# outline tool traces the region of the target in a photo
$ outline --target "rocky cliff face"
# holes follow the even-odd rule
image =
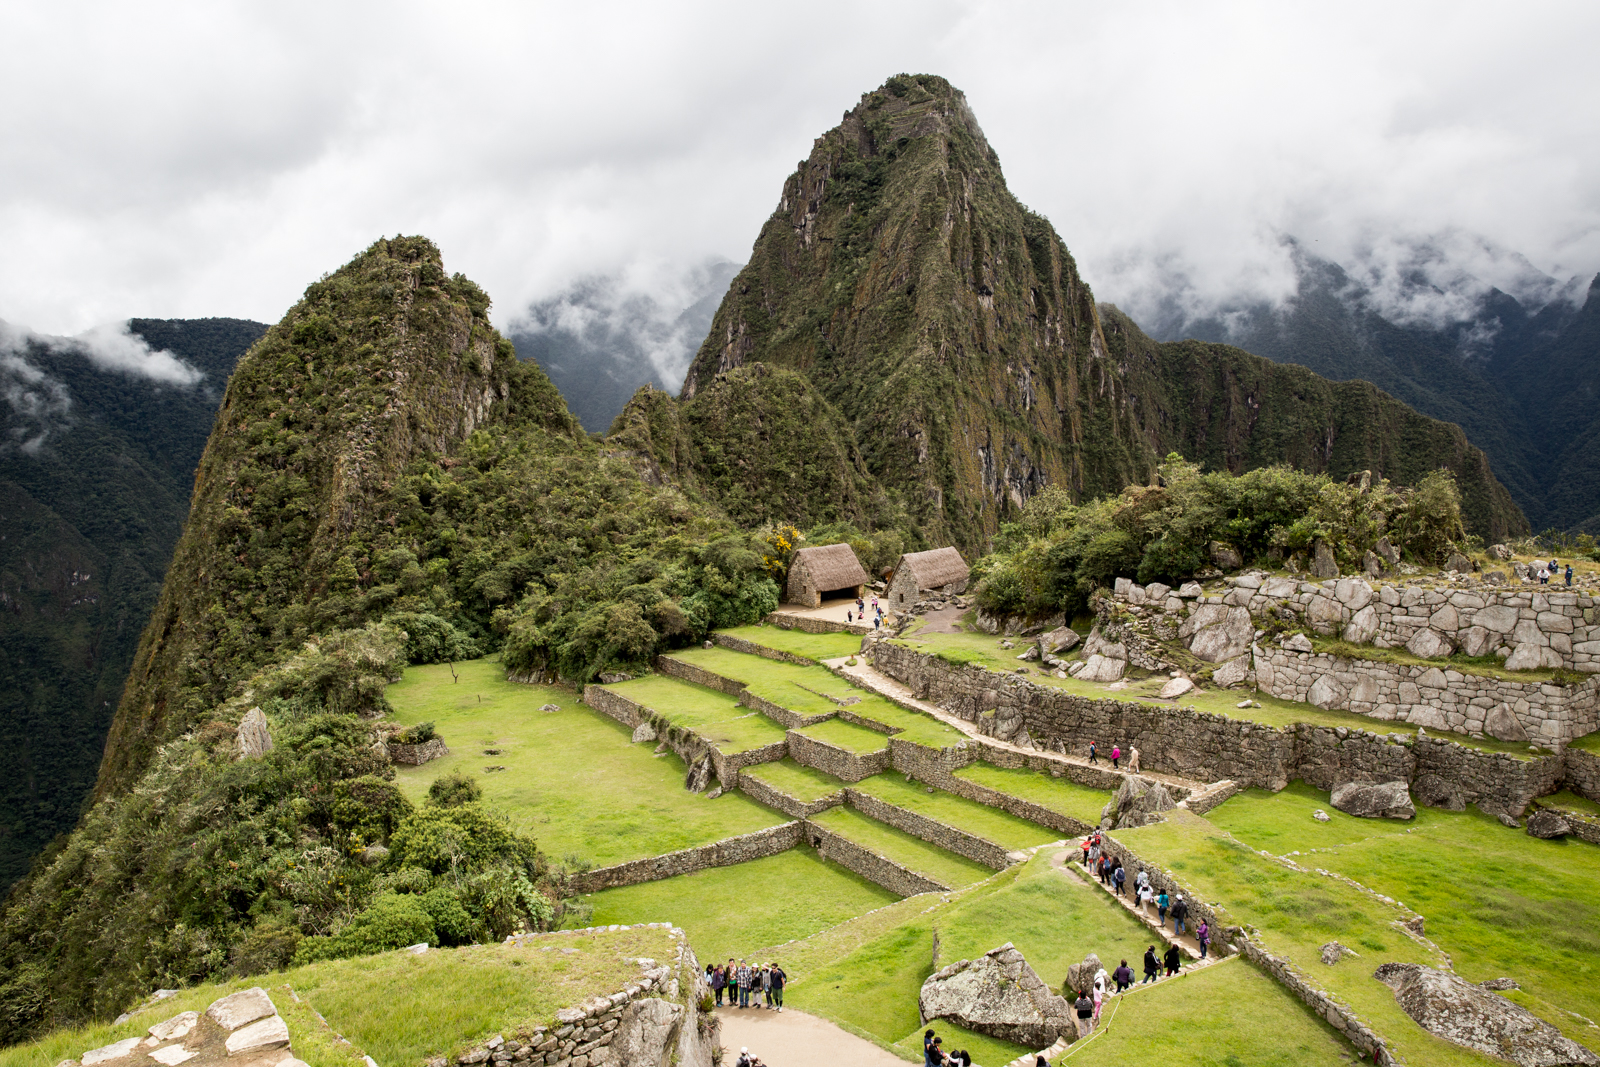
[[[437,247],[423,238],[381,239],[344,267],[307,288],[304,298],[243,357],[230,380],[195,479],[192,509],[154,614],[146,627],[106,747],[95,796],[114,794],[130,783],[160,739],[179,732],[224,694],[243,666],[262,663],[274,650],[336,619],[360,614],[350,592],[374,566],[366,549],[395,510],[387,495],[409,464],[424,454],[448,452],[488,420],[517,410],[569,434],[576,425],[542,372],[523,366],[487,321],[488,297],[463,276],[446,276]]]
[[[1077,499],[1110,493],[1151,476],[1156,458],[1173,448],[1231,469],[1287,461],[1340,475],[1367,468],[1402,481],[1414,470],[1446,465],[1457,471],[1480,533],[1520,529],[1522,517],[1459,430],[1425,419],[1370,387],[1353,386],[1347,398],[1311,374],[1275,389],[1270,407],[1246,381],[1265,379],[1272,364],[1227,346],[1157,346],[1119,315],[1105,322],[1063,242],[1046,220],[1030,212],[1008,192],[997,158],[960,92],[939,77],[922,75],[891,78],[815,142],[812,153],[786,181],[777,210],[762,228],[747,266],[736,277],[686,378],[681,397],[692,404],[723,375],[759,362],[804,374],[853,432],[868,471],[906,507],[930,539],[981,550],[1006,518],[1044,485],[1065,485]]]

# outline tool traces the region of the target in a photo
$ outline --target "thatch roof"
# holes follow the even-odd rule
[[[795,553],[790,564],[790,575],[796,575],[800,568],[804,568],[815,588],[822,591],[850,588],[866,584],[871,581],[849,544],[838,544],[802,548]]]
[[[940,549],[904,554],[896,565],[895,574],[899,575],[901,568],[906,568],[915,577],[918,589],[932,589],[967,580],[970,574],[969,567],[955,547],[945,547]]]

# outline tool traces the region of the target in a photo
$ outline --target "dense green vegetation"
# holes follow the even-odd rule
[[[1086,608],[1094,591],[1121,577],[1174,584],[1211,565],[1207,546],[1218,541],[1234,547],[1247,563],[1278,564],[1297,554],[1303,563],[1316,541],[1326,542],[1344,571],[1358,570],[1367,552],[1385,538],[1410,559],[1436,566],[1464,535],[1459,492],[1448,470],[1433,471],[1412,490],[1396,490],[1380,479],[1365,487],[1283,467],[1262,467],[1237,476],[1225,471],[1202,472],[1198,465],[1171,454],[1159,469],[1159,485],[1128,487],[1119,494],[1075,506],[1065,492],[1052,488],[1031,499],[1018,522],[1005,526],[994,553],[979,562],[978,600],[988,611],[1005,614],[1077,614]]]
[[[27,403],[0,404],[0,450],[5,469],[0,481],[0,698],[0,896],[52,838],[72,828],[97,772],[105,737],[145,621],[157,601],[163,576],[187,513],[194,472],[227,377],[264,325],[235,319],[139,320],[129,323],[132,332],[205,374],[198,383],[180,386],[97,364],[77,341],[28,339],[12,355],[45,377],[22,388],[38,393],[57,388],[66,406],[56,417],[30,418]],[[37,447],[18,447],[18,441],[37,441]]]

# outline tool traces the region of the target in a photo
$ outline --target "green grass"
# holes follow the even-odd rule
[[[1267,975],[1238,958],[1136,990],[1135,994],[1113,999],[1107,1009],[1100,1033],[1060,1062],[1076,1064],[1160,1064],[1164,1067],[1310,1067],[1315,1064],[1339,1067],[1355,1059],[1351,1046],[1334,1030]]]
[[[2,1067],[48,1067],[110,1042],[143,1033],[151,1025],[186,1010],[202,1010],[217,997],[258,984],[266,988],[290,1027],[293,1054],[315,1067],[358,1067],[362,1051],[384,1064],[415,1065],[432,1056],[453,1054],[495,1033],[553,1021],[555,1011],[597,994],[613,992],[639,973],[636,957],[671,959],[674,943],[666,929],[604,932],[540,939],[525,947],[494,945],[431,951],[419,956],[399,951],[312,965],[269,976],[192,988],[154,1006],[119,1026],[104,1025],[55,1032],[40,1042],[0,1050]],[[341,1045],[316,1021],[313,1008],[356,1047]],[[303,1000],[297,1006],[290,989]]]
[[[1596,755],[1600,755],[1600,730],[1574,739],[1569,742],[1569,746]]]
[[[851,809],[835,807],[813,817],[812,821],[869,850],[886,857],[906,868],[951,888],[967,885],[989,877],[995,873],[992,869],[867,817]]]
[[[887,747],[890,736],[856,724],[837,719],[831,719],[802,728],[796,732],[850,751],[859,755],[882,750]]]
[[[1260,693],[1237,690],[1197,689],[1179,699],[1176,704],[1232,719],[1279,727],[1302,723],[1383,733],[1394,732],[1415,733],[1407,724],[1374,719],[1351,712],[1322,709],[1310,704],[1277,699]],[[1025,646],[1024,639],[1016,639],[1016,649],[1010,651],[999,649],[999,638],[979,633],[941,634],[922,635],[912,640],[901,640],[897,643],[957,665],[976,664],[1001,673],[1013,674],[1022,663],[1014,657]],[[1139,672],[1130,673],[1125,688],[1114,690],[1105,684],[1057,678],[1028,664],[1027,681],[1095,699],[1114,699],[1171,708],[1174,702],[1157,700],[1157,694],[1169,679],[1163,675],[1135,677]],[[1506,753],[1525,759],[1529,757],[1528,744],[1505,742],[1430,729],[1430,735],[1481,750]],[[1240,709],[1236,705],[1246,697],[1262,704],[1261,708]]]
[[[941,790],[931,792],[920,782],[906,782],[901,775],[889,773],[874,776],[857,783],[853,787],[881,800],[991,841],[1009,850],[1023,849],[1060,839],[1062,835],[1058,832],[987,806]]]
[[[457,771],[477,776],[488,802],[537,839],[542,850],[556,859],[574,855],[600,866],[691,847],[778,824],[787,818],[735,792],[712,801],[684,789],[685,764],[670,752],[656,757],[651,744],[631,744],[629,729],[578,703],[571,690],[506,682],[499,664],[486,659],[455,664],[461,680],[453,683],[446,665],[413,667],[385,691],[400,723],[433,721],[453,753],[417,768],[396,767],[396,782],[415,803],[421,803],[435,778]],[[537,709],[552,702],[562,710],[547,714]],[[504,766],[506,770],[485,774],[485,766]],[[498,749],[499,755],[485,756],[486,748]]]
[[[767,625],[754,625],[729,629],[721,632],[769,648],[819,660],[832,659],[856,654],[860,649],[862,638],[858,635],[842,632],[814,634],[799,630]]]
[[[761,714],[737,704],[734,699],[716,690],[663,675],[651,675],[606,687],[655,711],[674,725],[687,728],[725,753],[737,753],[783,741],[786,732],[783,727]]]
[[[1047,809],[1097,825],[1105,804],[1111,799],[1111,793],[1081,785],[1064,777],[1058,778],[1034,770],[1002,768],[980,761],[954,771],[955,776],[985,787],[1037,804]]]
[[[1263,856],[1206,820],[1180,809],[1169,813],[1167,822],[1117,833],[1118,838],[1148,860],[1174,871],[1206,901],[1221,901],[1230,920],[1256,926],[1269,950],[1286,956],[1323,987],[1345,999],[1365,1021],[1389,1040],[1394,1050],[1412,1064],[1448,1065],[1492,1062],[1428,1035],[1400,1010],[1389,989],[1369,977],[1379,963],[1394,961],[1447,967],[1445,957],[1406,936],[1393,922],[1404,914],[1344,882],[1308,871],[1296,871]],[[1404,832],[1347,845],[1344,853],[1374,863],[1377,871],[1409,864],[1405,889],[1396,883],[1386,884],[1333,862],[1333,852],[1305,858],[1305,866],[1338,869],[1373,888],[1397,898],[1428,917],[1428,934],[1455,958],[1456,969],[1474,981],[1486,977],[1438,933],[1451,919],[1432,907],[1433,898],[1410,891],[1429,881],[1453,881],[1457,859],[1448,855],[1401,858],[1395,849],[1418,838]],[[1528,973],[1527,957],[1536,951],[1519,916],[1509,918],[1506,931],[1520,948],[1517,978]],[[1512,857],[1490,862],[1494,872],[1465,876],[1483,887],[1509,882],[1520,862]],[[1320,964],[1320,945],[1335,939],[1361,954],[1333,968]],[[1505,889],[1464,905],[1480,911],[1505,902]],[[1561,939],[1564,946],[1576,940],[1591,941],[1598,935],[1581,930]],[[1468,921],[1489,925],[1507,913],[1489,911],[1487,917]],[[1296,809],[1286,816],[1297,825],[1303,812]],[[1464,815],[1456,818],[1489,822],[1485,816]],[[1592,905],[1578,904],[1573,912],[1591,912]]]
[[[750,776],[804,803],[809,803],[827,795],[841,791],[847,783],[824,772],[798,763],[790,757],[781,761],[762,764],[740,770],[740,777]]]
[[[1297,780],[1277,795],[1260,787],[1243,791],[1208,813],[1207,820],[1252,846],[1281,855],[1350,844],[1406,833],[1420,826],[1430,826],[1449,818],[1448,813],[1418,805],[1414,820],[1368,819],[1349,815],[1333,807],[1328,794]],[[1317,821],[1312,814],[1320,809],[1330,817],[1327,823]]]
[[[1538,803],[1548,806],[1561,808],[1588,815],[1600,817],[1600,804],[1590,799],[1580,796],[1569,790],[1563,790],[1558,793],[1539,798]]]
[[[1569,677],[1573,672],[1549,669],[1510,671],[1505,668],[1503,660],[1492,655],[1475,657],[1458,654],[1442,659],[1428,659],[1414,655],[1404,648],[1378,648],[1372,645],[1359,645],[1339,639],[1308,632],[1315,652],[1349,659],[1408,666],[1432,667],[1495,680],[1528,683],[1554,683],[1561,677]]]
[[[648,883],[602,891],[585,898],[594,907],[594,924],[672,922],[686,930],[702,964],[745,956],[758,949],[767,949],[766,961],[776,950],[770,948],[811,934],[899,900],[896,895],[820,856],[809,847],[795,847],[775,856]]]

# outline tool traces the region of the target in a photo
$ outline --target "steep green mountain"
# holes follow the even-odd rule
[[[227,377],[239,357],[267,327],[235,319],[173,320],[135,319],[127,343],[170,353],[202,376],[195,382],[157,378],[130,367],[109,366],[86,341],[22,335],[0,361],[9,403],[0,408],[0,436],[5,472],[0,481],[0,695],[0,894],[22,875],[41,848],[76,822],[97,770],[106,733],[142,628],[152,609],[187,510],[193,475]]]
[[[535,847],[474,804],[411,809],[373,745],[384,685],[402,665],[500,651],[508,671],[586,681],[603,669],[637,669],[660,649],[702,638],[709,627],[753,622],[778,602],[758,541],[670,485],[652,485],[582,432],[547,377],[487,323],[488,297],[464,276],[447,274],[435,246],[418,237],[384,239],[316,283],[234,369],[195,478],[192,508],[112,723],[94,796],[81,825],[15,886],[0,924],[0,1043],[67,1021],[111,1016],[151,989],[374,945],[377,932],[428,928],[480,939],[549,919]],[[239,760],[237,725],[259,706],[275,744],[264,758]],[[374,865],[361,859],[367,845],[387,845],[390,857]]]
[[[1229,342],[1279,362],[1300,364],[1334,381],[1360,379],[1374,384],[1427,415],[1459,424],[1489,458],[1495,473],[1536,529],[1587,526],[1600,531],[1600,477],[1589,446],[1600,433],[1600,410],[1593,401],[1600,392],[1600,302],[1592,285],[1574,306],[1552,278],[1519,298],[1468,277],[1473,292],[1447,294],[1423,277],[1409,279],[1401,298],[1454,297],[1465,309],[1441,321],[1402,321],[1343,267],[1292,246],[1297,273],[1295,295],[1283,305],[1228,306],[1203,317],[1161,323],[1159,335]]]
[[[1368,467],[1401,481],[1412,472],[1446,464],[1456,471],[1476,529],[1492,537],[1523,528],[1524,520],[1459,431],[1421,421],[1386,394],[1333,396],[1314,380],[1274,379],[1270,362],[1240,351],[1169,349],[1154,345],[1125,320],[1114,352],[1091,293],[1054,228],[1008,193],[997,158],[960,92],[938,77],[901,75],[863,97],[789,178],[687,375],[680,397],[692,408],[721,375],[758,362],[803,374],[854,437],[867,470],[933,539],[979,550],[1028,498],[1046,485],[1064,486],[1079,500],[1147,480],[1167,448],[1191,448],[1232,468],[1291,459],[1339,477]],[[1259,414],[1257,389],[1270,381],[1274,394],[1270,417]],[[1204,425],[1190,404],[1203,395],[1237,402],[1209,404]]]

